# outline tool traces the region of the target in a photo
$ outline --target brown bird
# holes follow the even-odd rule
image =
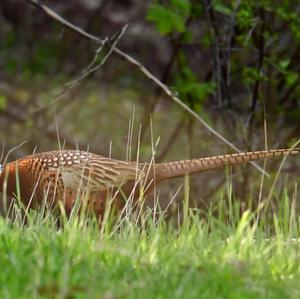
[[[114,198],[117,209],[123,208],[127,198],[131,196],[136,200],[140,195],[141,186],[143,186],[143,194],[149,192],[154,186],[166,179],[222,167],[226,165],[237,165],[256,160],[300,153],[300,148],[293,149],[282,149],[230,154],[196,159],[154,164],[148,163],[126,162],[105,157],[84,151],[72,150],[52,151],[30,155],[9,163],[0,168],[0,192],[12,197],[19,196],[26,207],[34,207],[46,200],[49,207],[54,207],[61,201],[67,213],[71,212],[77,198],[87,198],[87,206],[99,216],[103,215],[107,198]],[[87,196],[78,196],[78,194],[86,194]]]

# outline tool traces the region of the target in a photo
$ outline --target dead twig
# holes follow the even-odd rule
[[[103,66],[107,60],[114,50],[116,46],[122,37],[125,33],[129,25],[125,25],[120,33],[114,41],[109,51],[108,52],[104,57],[99,64],[95,65],[98,57],[108,39],[106,38],[102,44],[97,50],[92,62],[88,65],[82,73],[82,75],[72,81],[67,83],[66,86],[70,86],[71,87],[78,83],[80,81],[87,77],[89,75],[97,70]]]
[[[113,43],[109,51],[108,52],[98,64],[96,64],[97,61],[100,54],[108,40],[108,38],[104,39],[102,44],[98,47],[92,60],[85,68],[78,77],[68,82],[64,85],[64,89],[59,92],[56,96],[56,98],[52,100],[49,104],[45,105],[34,110],[31,114],[35,114],[45,109],[58,102],[62,101],[65,97],[65,95],[73,89],[78,83],[103,66],[109,57],[112,53],[113,50],[125,32],[129,25],[125,25],[119,35],[115,38]]]

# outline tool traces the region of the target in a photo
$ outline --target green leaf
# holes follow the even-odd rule
[[[149,7],[147,15],[147,20],[151,21],[156,25],[157,29],[161,34],[166,35],[173,32],[183,32],[185,29],[185,18],[177,13],[170,10],[162,6],[157,4],[154,4]]]
[[[6,107],[7,103],[7,99],[4,95],[0,95],[0,110],[2,110],[3,111]]]
[[[295,84],[299,78],[299,77],[298,73],[294,72],[288,72],[286,75],[286,81],[289,86],[291,86]]]
[[[279,67],[281,70],[285,70],[288,66],[290,62],[290,59],[283,59],[285,60],[281,60],[279,63]]]
[[[189,85],[188,83],[184,89],[184,91],[186,94],[198,99],[201,101],[205,100],[209,94],[211,94],[214,90],[214,86],[210,83],[190,83]]]
[[[216,11],[228,16],[231,16],[232,14],[232,13],[231,9],[227,6],[224,5],[224,4],[216,2],[214,2],[213,5],[214,10],[216,10]]]
[[[241,28],[242,29],[246,29],[252,27],[255,21],[254,15],[253,14],[250,8],[241,8],[237,13],[236,17],[238,23]]]
[[[182,14],[180,15],[188,16],[189,13],[191,9],[191,5],[190,1],[186,0],[171,0],[171,3],[175,10]]]
[[[243,78],[245,83],[251,84],[255,82],[257,80],[261,80],[262,78],[262,76],[257,69],[258,68],[252,67],[244,67],[243,72]]]
[[[187,68],[185,68],[182,72],[180,76],[177,77],[175,85],[176,89],[179,93],[182,98],[186,100],[187,98],[191,98],[193,102],[197,103],[202,102],[206,99],[208,95],[214,92],[215,88],[215,84],[212,82],[199,82],[198,79],[192,71],[191,69]]]

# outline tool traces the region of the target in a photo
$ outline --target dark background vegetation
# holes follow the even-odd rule
[[[300,59],[300,4],[296,1],[247,0],[199,1],[176,0],[164,1],[114,0],[84,0],[70,1],[51,0],[42,2],[74,24],[101,38],[112,38],[120,33],[124,25],[130,24],[117,46],[138,60],[164,83],[177,92],[179,97],[227,139],[243,150],[274,148],[291,146],[299,137],[300,121],[299,81]],[[125,159],[129,157],[127,148],[129,127],[133,124],[133,135],[131,159],[136,159],[137,140],[141,139],[140,152],[141,160],[150,160],[154,146],[159,138],[156,154],[156,161],[167,161],[233,152],[187,113],[180,108],[134,66],[112,53],[103,67],[75,85],[71,90],[65,91],[65,84],[78,76],[94,57],[97,46],[52,20],[25,0],[1,0],[0,5],[0,126],[1,139],[5,144],[5,152],[24,141],[28,142],[13,152],[10,159],[31,153],[36,149],[42,151],[58,148],[58,141],[67,148],[77,147],[108,156],[111,150],[113,158]],[[216,197],[217,192],[223,192],[227,172],[222,170],[199,175],[192,178],[192,201],[203,202]],[[234,170],[233,175],[235,196],[246,200],[251,196],[257,198],[261,175],[254,167],[248,166]],[[281,193],[283,185],[293,189],[297,176],[297,158],[290,158],[284,169],[277,189]],[[268,161],[267,171],[272,174],[278,170],[278,161]],[[168,198],[176,192],[176,188],[164,188]],[[271,184],[273,180],[267,180],[266,185]],[[179,186],[180,180],[172,186]]]

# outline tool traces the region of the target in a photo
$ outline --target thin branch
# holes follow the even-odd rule
[[[222,65],[222,57],[223,55],[220,48],[220,38],[219,29],[217,25],[216,24],[215,15],[213,9],[213,4],[211,0],[207,0],[203,2],[205,7],[206,12],[206,16],[208,23],[211,28],[210,30],[211,32],[210,36],[212,44],[212,48],[213,56],[212,54],[213,66],[213,74],[217,83],[217,91],[216,89],[217,97],[217,102],[219,106],[221,106],[223,102],[223,84],[222,79],[223,81],[221,69]]]
[[[122,30],[118,36],[114,41],[109,51],[108,52],[101,61],[100,63],[95,66],[94,67],[95,63],[96,62],[100,52],[102,51],[104,44],[104,42],[96,51],[96,53],[93,60],[86,68],[83,72],[81,76],[80,76],[74,80],[66,84],[66,86],[72,86],[85,78],[103,66],[107,60],[114,50],[116,46],[124,34],[128,27],[128,25],[125,25]],[[107,38],[106,41],[107,43]]]
[[[104,46],[107,41],[107,39],[105,39],[105,41],[95,52],[95,54],[92,61],[88,64],[78,77],[70,81],[65,84],[65,87],[71,88],[80,81],[87,77],[87,76],[93,72],[105,63],[104,59],[97,65],[95,66],[96,63],[100,54],[103,49]],[[105,57],[107,57],[106,55]]]
[[[156,85],[160,87],[165,94],[169,96],[172,100],[198,120],[205,128],[213,134],[219,139],[237,152],[241,152],[242,151],[215,130],[203,119],[195,112],[179,99],[179,97],[173,92],[137,60],[116,47],[113,47],[112,51],[118,55],[122,57],[130,63],[136,66],[149,80],[153,81]],[[97,37],[72,24],[60,16],[51,9],[42,3],[38,0],[24,0],[32,4],[40,9],[51,18],[55,20],[61,24],[65,27],[88,39],[93,41],[99,44],[103,44],[104,40]],[[252,165],[258,169],[258,170],[266,175],[268,175],[260,166],[253,162],[251,162]],[[109,46],[112,47],[111,43],[107,42]]]
[[[105,38],[105,40],[95,52],[95,54],[92,60],[84,69],[79,76],[72,80],[64,84],[64,89],[63,89],[57,94],[55,99],[54,99],[48,104],[38,108],[34,110],[31,114],[36,114],[54,104],[61,101],[65,98],[65,95],[73,89],[78,83],[103,66],[109,57],[112,53],[113,50],[125,32],[129,25],[125,25],[120,33],[114,40],[113,44],[108,52],[96,66],[96,63],[100,54],[108,40],[108,38]]]
[[[80,28],[74,25],[56,13],[51,9],[38,0],[28,0],[26,1],[32,4],[41,10],[45,13],[50,17],[60,23],[65,27],[77,33],[82,36],[99,44],[103,44],[104,42],[105,41],[93,35],[88,33]]]
[[[261,26],[259,41],[259,50],[258,65],[257,70],[259,74],[260,75],[261,75],[263,67],[264,58],[265,54],[265,42],[264,38],[265,24],[265,16],[263,8],[260,8]],[[251,118],[250,123],[252,122],[253,118],[255,112],[258,99],[258,95],[261,82],[262,78],[258,78],[255,83],[253,91],[252,99],[251,112]]]

